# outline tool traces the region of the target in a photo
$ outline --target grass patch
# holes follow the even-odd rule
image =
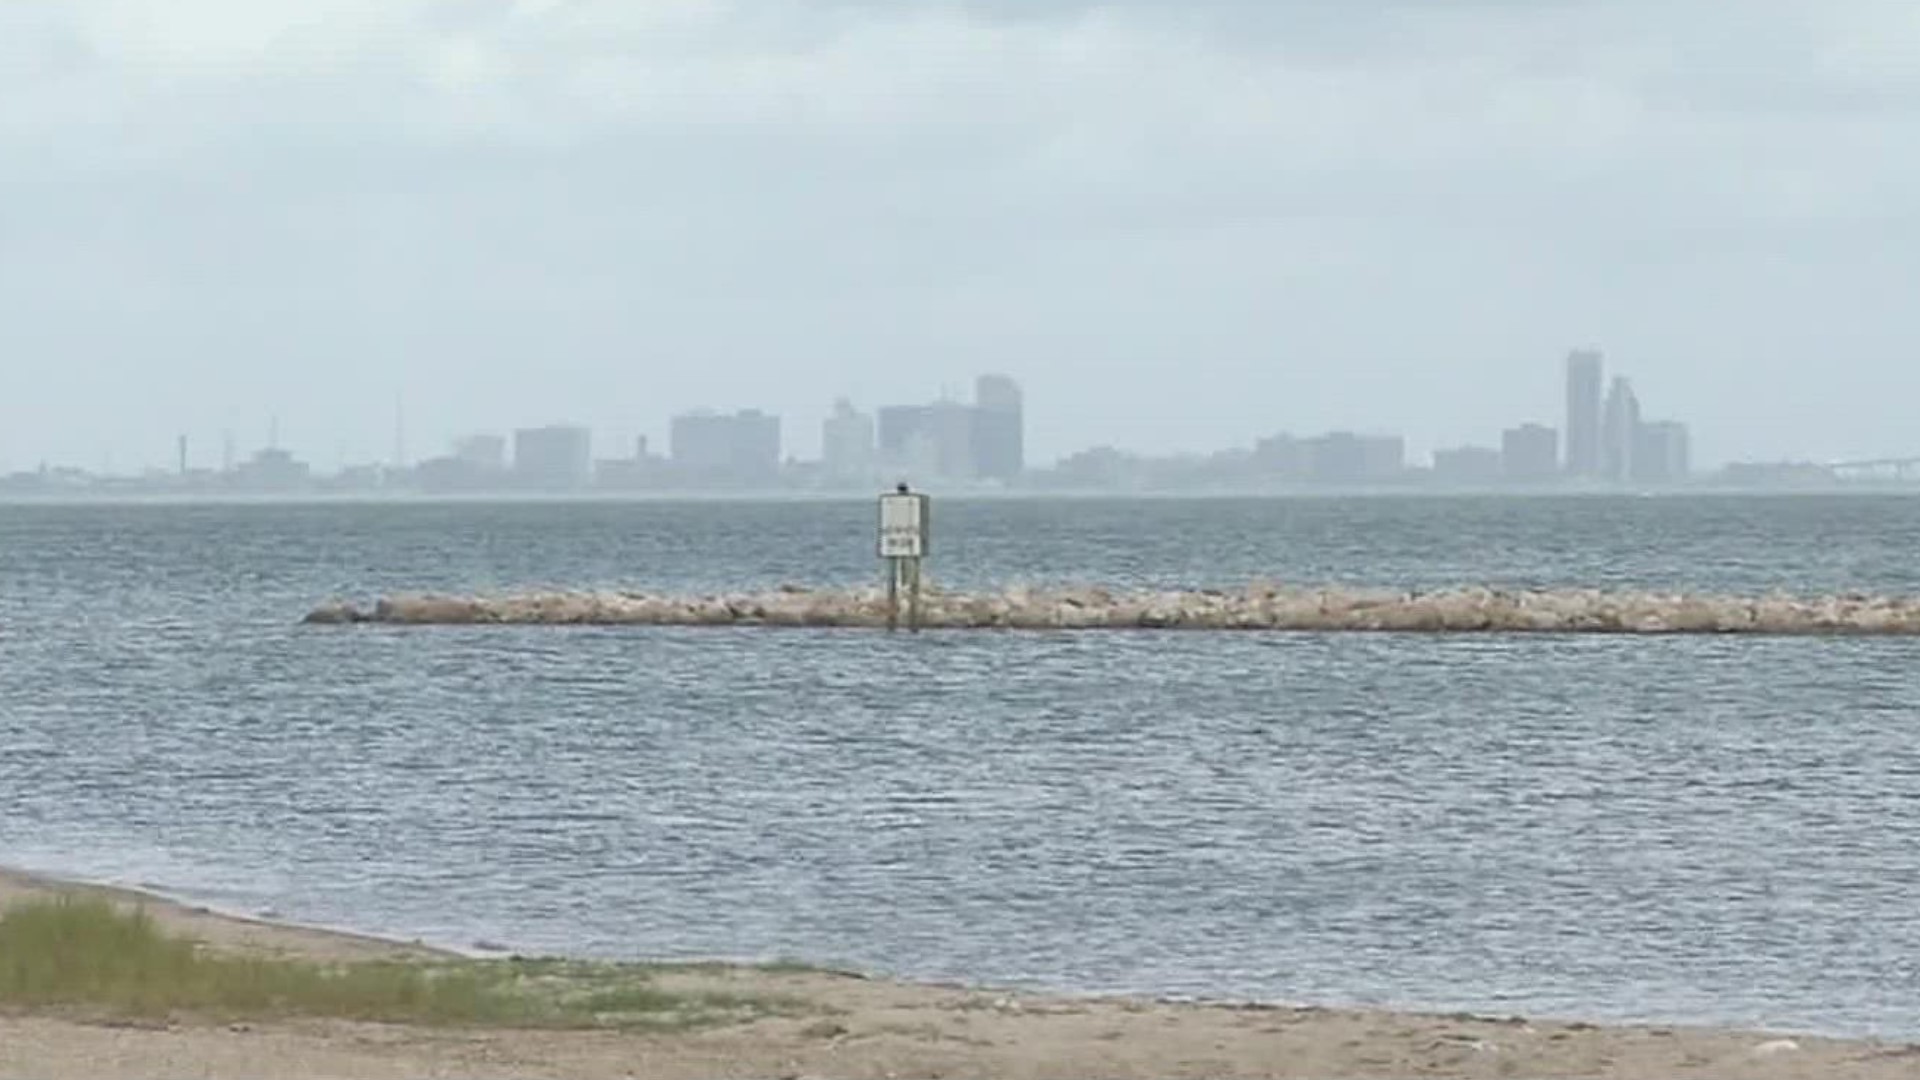
[[[746,972],[782,976],[821,975],[845,977],[860,977],[838,970],[794,959],[773,959],[771,960],[733,963],[716,961],[670,961],[652,965],[657,970],[663,972],[716,976]]]
[[[673,1030],[820,1011],[792,998],[677,990],[658,985],[663,970],[646,965],[588,963],[548,959],[363,961],[337,964],[220,954],[187,939],[163,933],[143,910],[124,911],[105,899],[70,896],[19,904],[0,915],[0,1005],[29,1008],[76,1008],[127,1016],[195,1015],[218,1019],[316,1017],[425,1025],[594,1029],[599,1028]]]

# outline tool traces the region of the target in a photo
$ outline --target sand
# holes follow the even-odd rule
[[[143,1024],[88,1022],[56,1016],[0,1014],[0,1078],[227,1077],[536,1077],[766,1078],[1405,1077],[1811,1077],[1920,1077],[1920,1046],[1683,1028],[1609,1027],[1574,1023],[1313,1008],[1254,1008],[1045,996],[973,988],[915,985],[849,975],[725,969],[669,977],[666,983],[800,996],[832,1012],[811,1018],[765,1019],[734,1027],[673,1034],[576,1033],[420,1029],[361,1023],[287,1021],[230,1025],[184,1018]],[[90,889],[124,904],[141,904],[165,926],[221,949],[332,960],[429,953],[424,947],[230,917],[119,890]],[[75,886],[0,871],[0,904]]]

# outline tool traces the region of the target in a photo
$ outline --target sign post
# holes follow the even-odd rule
[[[910,628],[917,633],[921,622],[920,586],[922,560],[930,550],[930,500],[927,495],[911,492],[905,482],[898,484],[894,492],[881,495],[879,502],[879,556],[887,562],[889,614],[888,625],[890,631],[897,629],[899,618],[900,595],[904,588],[909,594]]]

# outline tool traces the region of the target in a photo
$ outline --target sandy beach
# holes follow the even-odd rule
[[[763,1018],[736,1025],[672,1033],[584,1032],[426,1028],[304,1019],[231,1025],[186,1017],[140,1022],[0,1012],[0,1078],[217,1077],[727,1077],[801,1078],[1332,1077],[1911,1077],[1920,1074],[1920,1046],[1686,1028],[1614,1027],[1513,1018],[1403,1014],[1380,1011],[1197,1005],[1108,998],[1084,999],[903,983],[823,972],[719,968],[662,975],[665,987],[786,995],[808,1002],[814,1014]],[[0,904],[77,890],[144,907],[164,928],[229,952],[335,960],[434,955],[424,947],[222,915],[128,891],[68,884],[0,870]]]

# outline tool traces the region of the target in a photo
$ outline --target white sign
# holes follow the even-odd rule
[[[880,499],[879,555],[886,558],[920,558],[927,554],[929,525],[928,498],[925,494],[883,494]]]

